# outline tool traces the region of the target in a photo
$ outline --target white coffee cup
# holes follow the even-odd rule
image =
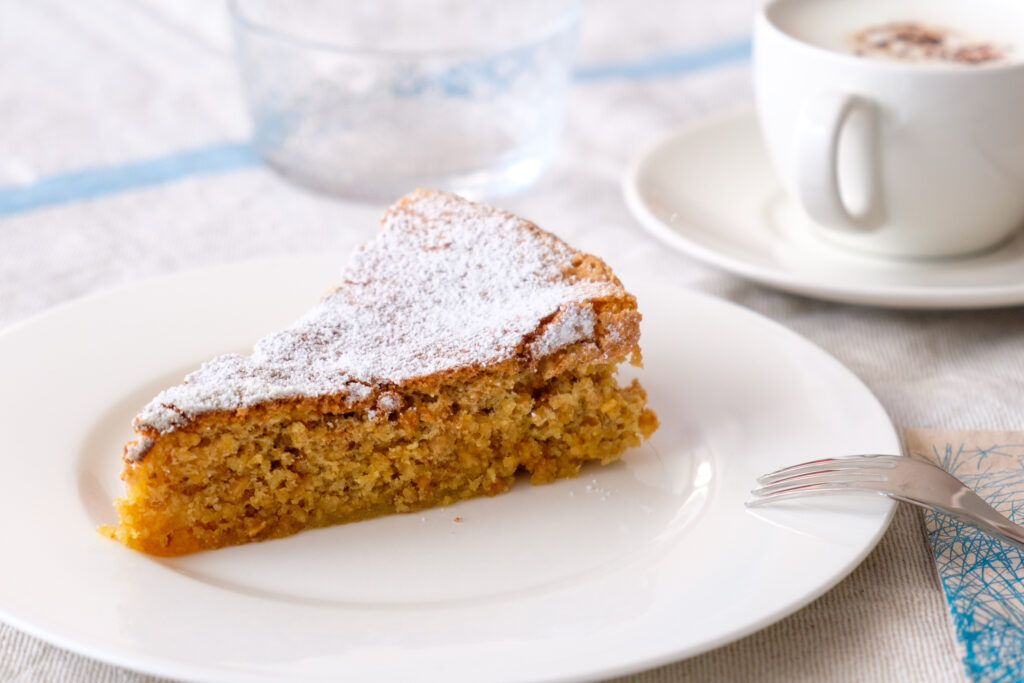
[[[959,257],[999,245],[1024,225],[1024,0],[775,0],[764,6],[757,17],[754,38],[754,72],[758,116],[770,157],[785,186],[797,198],[820,232],[833,242],[859,250],[900,257]],[[1007,58],[989,65],[968,65],[935,61],[909,62],[858,56],[846,47],[849,37],[867,27],[907,21],[947,28],[1002,48]]]

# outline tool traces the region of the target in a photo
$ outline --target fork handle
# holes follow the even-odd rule
[[[1017,548],[1024,551],[1024,530],[994,510],[982,499],[972,491],[965,489],[958,492],[956,502],[960,509],[953,509],[890,493],[890,497],[906,502],[949,516]]]
[[[974,492],[966,489],[958,497],[957,502],[973,519],[966,520],[981,530],[990,534],[1024,551],[1024,530],[996,511]]]

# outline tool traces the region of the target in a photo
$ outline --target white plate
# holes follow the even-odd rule
[[[290,538],[163,561],[128,550],[94,532],[96,525],[114,520],[110,501],[119,493],[119,453],[134,412],[159,389],[213,354],[248,348],[261,334],[289,323],[327,288],[339,272],[333,259],[305,257],[231,265],[158,279],[67,305],[0,335],[0,529],[5,559],[0,564],[0,614],[13,625],[80,653],[154,674],[193,679],[496,680],[557,680],[607,676],[694,655],[764,627],[819,596],[861,562],[886,528],[893,506],[881,497],[749,512],[742,506],[755,476],[776,466],[838,453],[896,451],[899,442],[883,409],[866,388],[834,359],[777,324],[715,299],[653,284],[635,288],[644,316],[645,385],[663,424],[653,439],[615,465],[587,467],[579,478],[536,488],[520,481],[509,494],[428,511],[308,532]]]
[[[889,259],[840,249],[817,235],[818,230],[781,188],[764,150],[754,114],[750,111],[706,121],[681,129],[648,149],[628,170],[624,178],[624,193],[630,210],[650,233],[679,252],[759,283],[798,294],[844,302],[903,308],[982,308],[1024,304],[1024,231],[998,249],[971,258],[942,260],[909,260]]]

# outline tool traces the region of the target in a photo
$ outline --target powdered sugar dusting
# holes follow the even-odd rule
[[[144,436],[140,436],[137,440],[129,442],[125,447],[124,453],[126,458],[133,460],[140,458],[144,454],[151,448],[154,442],[152,438]]]
[[[342,285],[288,328],[259,340],[250,356],[231,354],[215,358],[187,377],[184,384],[163,391],[136,418],[137,429],[167,432],[204,412],[235,409],[282,398],[342,394],[353,404],[370,396],[376,387],[401,382],[461,366],[485,364],[510,358],[520,351],[525,337],[550,317],[550,322],[530,344],[528,353],[538,358],[571,343],[593,337],[596,319],[590,299],[622,293],[616,283],[566,277],[566,272],[578,252],[524,220],[502,211],[474,204],[452,195],[420,190],[387,211],[379,238],[359,249],[345,271]],[[397,395],[378,398],[380,410],[397,410]]]
[[[592,337],[596,326],[596,317],[592,308],[583,305],[573,304],[562,310],[559,314],[530,345],[530,352],[535,357],[542,357],[578,340]]]

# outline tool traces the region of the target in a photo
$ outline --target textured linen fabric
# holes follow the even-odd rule
[[[494,203],[536,221],[581,249],[602,255],[625,278],[634,272],[736,302],[792,328],[831,353],[867,383],[899,426],[1024,430],[1024,315],[1020,309],[956,312],[905,312],[843,305],[774,292],[677,255],[645,235],[621,201],[620,182],[625,166],[647,145],[676,126],[751,104],[749,64],[742,60],[693,58],[718,44],[740,44],[748,37],[755,4],[747,0],[650,0],[641,7],[625,0],[590,0],[578,58],[583,76],[573,85],[564,142],[549,172],[533,188]],[[153,158],[176,159],[180,151],[246,140],[249,129],[232,60],[227,14],[221,3],[193,0],[172,3],[159,0],[41,0],[31,3],[0,2],[0,188],[28,187],[80,169],[102,169]],[[219,173],[197,174],[129,191],[67,197],[29,210],[0,211],[0,331],[63,302],[161,274],[255,257],[290,253],[337,252],[339,261],[374,233],[382,207],[344,202],[310,194],[258,166]],[[630,681],[963,681],[943,600],[917,512],[902,507],[877,549],[850,577],[805,609],[755,635],[701,656],[622,679]],[[0,624],[0,681],[145,681],[154,679],[85,658],[36,639],[7,624]]]

